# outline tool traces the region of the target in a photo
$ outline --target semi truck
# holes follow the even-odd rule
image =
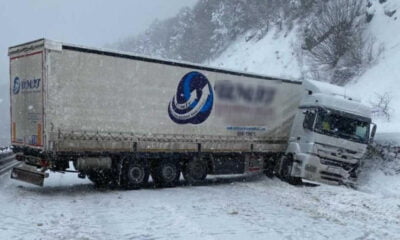
[[[298,81],[210,67],[183,62],[152,58],[123,52],[91,48],[44,39],[40,39],[9,48],[10,68],[11,137],[13,150],[22,165],[11,170],[11,178],[42,186],[49,172],[76,172],[80,178],[87,178],[98,185],[113,185],[128,189],[138,189],[147,184],[150,175],[157,187],[174,187],[182,176],[190,184],[201,183],[209,175],[257,173],[274,174],[293,184],[301,183],[302,179],[333,184],[352,184],[356,182],[357,170],[376,129],[376,125],[371,122],[371,109],[347,95],[345,89],[327,83],[312,81]]]

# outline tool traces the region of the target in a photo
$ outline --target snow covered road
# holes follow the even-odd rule
[[[386,188],[373,183],[358,190],[332,186],[304,187],[293,187],[279,180],[262,177],[246,182],[227,180],[204,186],[183,186],[175,188],[161,189],[150,188],[137,191],[103,190],[94,188],[88,181],[77,179],[75,175],[52,174],[43,188],[33,186],[11,180],[8,175],[0,177],[0,239],[193,239],[400,239],[400,190],[399,177],[377,176],[380,183],[386,182]]]

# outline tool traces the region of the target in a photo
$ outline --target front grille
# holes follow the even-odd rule
[[[339,185],[340,181],[340,180],[333,178],[321,176],[323,177],[320,178],[325,180],[337,182]]]
[[[356,155],[357,151],[346,149],[345,150],[346,152],[354,155],[355,153]]]
[[[338,178],[341,179],[342,177],[342,175],[334,173],[323,171],[320,172],[320,173],[327,176],[332,177]]]
[[[353,164],[351,163],[347,163],[331,159],[324,158],[320,158],[320,160],[321,164],[330,166],[339,167],[340,167],[348,171],[353,169],[357,167],[358,163]]]
[[[315,144],[318,155],[327,158],[331,158],[335,159],[339,161],[348,159],[360,158],[361,157],[359,152],[352,150],[344,148],[340,148],[335,146],[328,145],[320,143]]]

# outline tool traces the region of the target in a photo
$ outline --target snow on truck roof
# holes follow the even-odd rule
[[[194,68],[199,70],[203,70],[212,72],[216,72],[234,75],[261,79],[266,80],[276,80],[278,81],[301,85],[303,83],[299,80],[287,79],[279,77],[262,75],[254,73],[248,72],[242,72],[231,69],[218,68],[204,65],[181,61],[158,58],[151,57],[132,53],[132,52],[113,50],[101,48],[88,47],[80,45],[65,43],[58,41],[51,40],[43,38],[37,40],[9,47],[9,51],[8,56],[12,55],[24,49],[31,49],[31,46],[27,47],[29,45],[36,45],[35,47],[45,47],[43,48],[59,51],[65,50],[69,50],[90,53],[108,56],[117,57],[149,62],[164,64],[179,67]]]
[[[311,80],[308,80],[303,82],[304,88],[309,91],[311,91],[314,93],[322,93],[332,95],[340,96],[347,99],[355,101],[360,102],[360,100],[348,95],[346,88],[324,82]]]
[[[306,91],[308,91],[309,96],[302,101],[301,106],[320,106],[345,112],[351,113],[355,115],[371,118],[371,108],[364,104],[363,105],[359,99],[355,99],[348,95],[346,89],[343,87],[338,86],[323,82],[308,80],[303,82],[304,87]]]

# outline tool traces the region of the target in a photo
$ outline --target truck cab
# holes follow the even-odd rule
[[[288,148],[281,162],[281,170],[283,167],[283,175],[287,174],[288,180],[295,182],[303,179],[331,184],[339,184],[354,185],[357,178],[357,170],[367,150],[367,146],[374,136],[376,129],[376,125],[371,122],[371,109],[367,106],[356,100],[346,95],[344,88],[321,82],[307,81],[302,84],[304,84],[305,94],[299,106],[298,112],[293,123],[288,144]]]

